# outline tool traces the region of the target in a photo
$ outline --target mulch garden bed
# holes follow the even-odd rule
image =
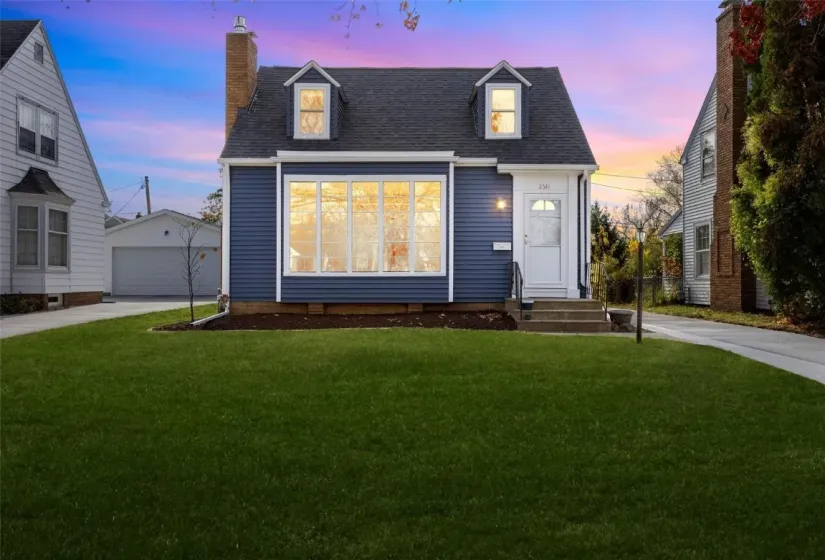
[[[332,315],[276,314],[230,315],[214,320],[202,326],[192,327],[187,322],[157,327],[157,331],[218,330],[297,330],[351,328],[394,328],[398,327],[467,329],[480,330],[516,330],[516,321],[506,313],[495,311],[483,311],[481,312],[434,312],[379,315]]]

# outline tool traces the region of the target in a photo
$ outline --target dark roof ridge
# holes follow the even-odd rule
[[[446,70],[490,70],[496,66],[439,66],[435,67],[419,66],[395,66],[391,67],[379,66],[324,66],[319,64],[322,68],[330,70]],[[557,66],[512,66],[516,69],[535,70],[551,70],[560,68]],[[262,65],[258,68],[293,69],[299,69],[303,68],[302,66],[280,65]]]

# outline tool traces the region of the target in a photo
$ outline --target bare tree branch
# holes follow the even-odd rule
[[[203,245],[195,246],[195,240],[199,231],[203,227],[203,222],[198,220],[184,221],[180,221],[176,220],[179,225],[179,235],[183,243],[179,250],[184,262],[184,268],[181,274],[182,278],[186,281],[189,295],[190,317],[190,322],[194,322],[194,296],[200,286],[199,278],[201,270],[201,260],[206,256],[203,252]]]

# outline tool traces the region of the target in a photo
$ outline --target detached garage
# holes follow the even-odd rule
[[[181,237],[181,227],[187,224],[199,223],[200,227],[192,243],[193,251],[198,250],[197,260],[199,269],[195,282],[195,294],[201,296],[212,296],[217,294],[221,281],[220,271],[221,259],[221,231],[219,227],[171,210],[162,210],[107,229],[105,233],[105,291],[114,296],[188,296],[188,289],[185,277],[186,260],[183,254],[186,244]]]

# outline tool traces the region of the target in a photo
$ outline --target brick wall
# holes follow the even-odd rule
[[[63,294],[63,303],[64,307],[71,307],[95,304],[97,303],[101,303],[103,298],[103,292],[74,292],[72,293],[67,293]]]
[[[736,166],[743,146],[742,131],[745,119],[745,103],[747,91],[746,79],[741,58],[733,57],[730,51],[730,33],[739,26],[740,1],[729,0],[723,3],[723,12],[717,19],[717,101],[716,192],[714,198],[713,221],[713,234],[711,252],[711,307],[733,311],[749,311],[755,309],[756,284],[755,276],[736,247],[731,230],[731,203],[733,187],[737,184]]]
[[[252,94],[256,86],[257,74],[257,47],[253,39],[253,32],[232,32],[226,34],[226,99],[225,132],[227,138],[236,119],[237,110],[248,105]]]

